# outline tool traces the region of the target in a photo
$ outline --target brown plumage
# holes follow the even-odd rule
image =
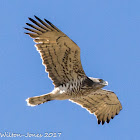
[[[68,99],[73,102],[78,104],[87,109],[90,113],[94,113],[98,119],[98,123],[102,122],[103,125],[105,122],[109,123],[110,119],[117,115],[122,108],[122,107],[117,97],[113,92],[101,89],[109,83],[101,79],[95,78],[91,78],[87,77],[82,67],[80,57],[80,48],[66,35],[56,27],[52,23],[47,20],[43,21],[35,16],[35,17],[39,22],[36,21],[31,18],[28,19],[36,25],[34,25],[27,23],[28,27],[29,26],[33,28],[24,28],[32,33],[27,33],[37,44],[35,45],[41,56],[42,60],[47,72],[49,73],[49,76],[52,80],[55,87],[53,91],[47,94],[35,97],[28,98],[27,101],[28,105],[33,106],[37,105],[53,100],[63,100]]]

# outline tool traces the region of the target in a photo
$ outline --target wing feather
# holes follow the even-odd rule
[[[39,18],[36,16],[34,17],[41,23],[42,23],[43,28],[47,29],[45,30],[53,31],[52,27],[47,24]],[[43,27],[43,25],[44,25],[44,26]]]
[[[119,115],[118,114],[122,108],[122,106],[120,102],[114,92],[101,89],[98,90],[94,92],[92,92],[86,96],[83,96],[79,98],[71,99],[69,100],[71,101],[77,104],[78,104],[89,111],[92,115],[94,113],[96,116],[98,120],[98,123],[99,125],[101,121],[103,125],[104,124],[106,120],[107,123],[109,123],[111,118],[113,119],[115,115]]]
[[[36,25],[29,24],[31,23],[25,23],[29,26],[33,28],[34,29],[26,28],[25,29],[32,32],[33,33],[25,33],[28,34],[34,39],[34,41],[39,44],[36,44],[36,47],[40,54],[42,59],[43,64],[46,68],[46,70],[49,74],[49,76],[52,80],[55,86],[56,87],[68,83],[73,80],[81,79],[86,77],[84,70],[83,70],[80,58],[80,48],[67,36],[62,32],[55,26],[52,23],[45,19],[44,18],[45,22],[35,16],[35,18],[40,22],[38,22],[31,18],[28,19]]]
[[[25,29],[32,32],[37,33],[39,35],[41,35],[43,33],[37,30],[27,28],[23,28]]]
[[[29,23],[26,23],[27,25],[37,30],[43,32],[41,33],[45,32],[45,30],[39,27],[33,25]]]
[[[41,24],[35,21],[34,19],[30,18],[28,19],[39,27],[43,29],[44,30],[49,30],[51,28],[48,29],[47,27],[49,26],[46,27],[47,24],[46,23],[44,27],[42,24]],[[40,22],[39,18],[36,17],[38,21],[39,20]]]

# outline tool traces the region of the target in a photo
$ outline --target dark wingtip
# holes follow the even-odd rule
[[[25,24],[29,26],[33,28],[34,28],[32,24],[28,23]]]
[[[102,121],[98,120],[98,124],[102,123],[100,122]]]
[[[46,19],[44,17],[44,19],[47,23],[51,25],[52,23]]]
[[[36,23],[36,21],[34,19],[30,18],[28,18],[31,22]]]
[[[38,17],[35,15],[34,16],[37,20],[41,22],[42,20]]]
[[[48,22],[50,22],[48,20],[44,18],[45,21]]]
[[[110,121],[107,117],[107,121],[105,122],[109,123]]]
[[[26,25],[30,26],[31,24],[30,23],[26,23]]]
[[[102,120],[102,125],[104,125],[105,121]]]
[[[32,18],[28,17],[29,20],[32,21]]]
[[[36,19],[40,19],[35,15],[34,16]]]

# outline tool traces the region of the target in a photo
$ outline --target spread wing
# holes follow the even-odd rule
[[[28,19],[31,21],[35,24],[36,25],[34,25],[27,23],[26,24],[33,28],[24,28],[27,30],[32,32],[30,33],[25,33],[31,36],[30,37],[34,39],[34,40],[37,44],[35,45],[40,54],[44,65],[45,65],[46,69],[46,70],[49,74],[49,76],[52,80],[55,86],[56,87],[61,86],[59,85],[65,84],[71,81],[79,79],[86,77],[86,76],[82,67],[80,57],[80,48],[67,36],[51,23],[48,20],[44,19],[46,21],[43,21],[37,17],[35,15],[35,17],[39,22],[36,21],[30,18]]]
[[[98,120],[98,123],[99,125],[101,121],[103,125],[105,122],[105,120],[108,124],[111,118],[113,119],[116,114],[117,116],[122,108],[122,106],[120,102],[114,92],[109,91],[101,89],[98,90],[86,96],[83,96],[80,98],[71,99],[69,100],[77,104],[78,104],[89,111],[92,115],[94,113],[96,116]]]

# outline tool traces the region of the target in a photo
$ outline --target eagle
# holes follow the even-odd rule
[[[98,124],[104,124],[105,122],[109,123],[111,119],[113,119],[115,115],[119,114],[120,110],[122,110],[122,106],[120,102],[114,92],[107,90],[101,88],[108,85],[108,82],[103,80],[104,79],[88,77],[83,70],[80,58],[80,49],[77,44],[73,41],[64,33],[49,21],[45,19],[42,20],[36,16],[34,16],[36,20],[29,18],[29,20],[34,24],[26,23],[30,28],[23,28],[30,31],[25,33],[26,34],[33,38],[35,43],[36,43],[35,47],[36,47],[41,56],[42,62],[49,77],[53,82],[54,86],[54,90],[51,92],[43,95],[32,97],[26,99],[28,106],[34,106],[38,105],[54,100],[68,100],[79,105],[84,108],[92,114],[96,115]]]

